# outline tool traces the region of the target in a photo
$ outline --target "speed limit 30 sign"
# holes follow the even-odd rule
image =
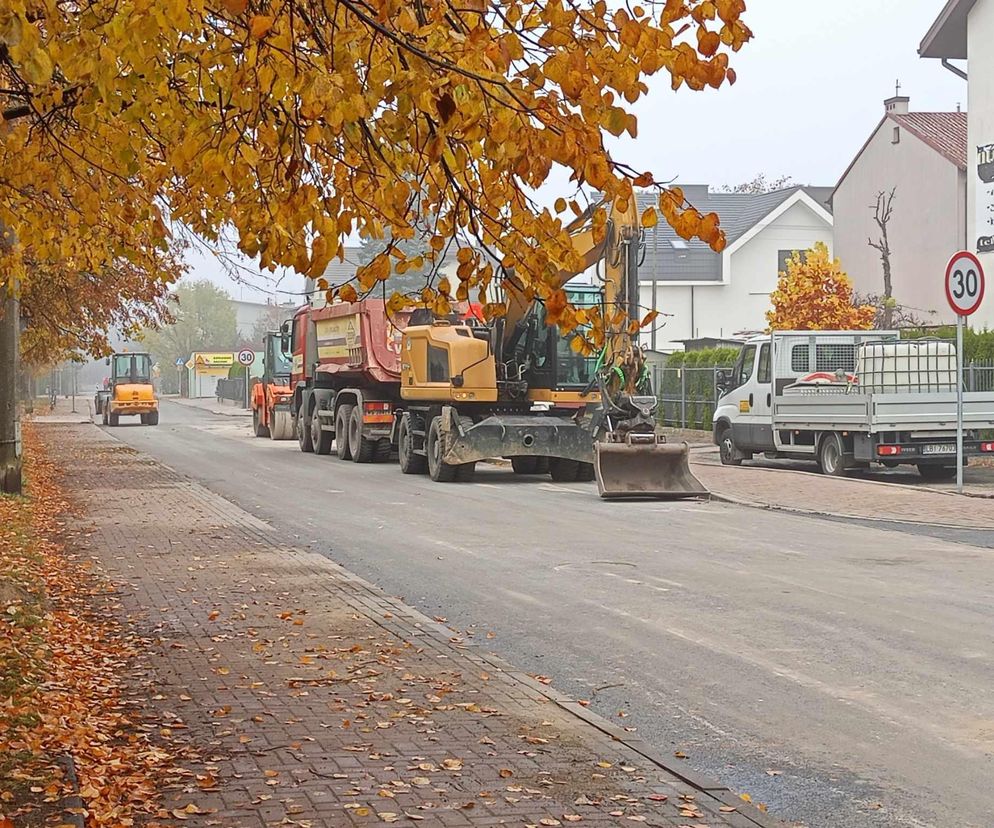
[[[945,289],[948,302],[953,311],[960,316],[968,316],[977,311],[983,300],[985,292],[985,275],[981,263],[972,252],[962,251],[952,257],[947,266],[945,278]]]
[[[237,358],[240,365],[247,367],[252,365],[255,359],[255,354],[252,350],[244,349],[238,353]]]

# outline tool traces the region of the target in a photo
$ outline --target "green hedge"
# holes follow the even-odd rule
[[[994,362],[994,331],[984,330],[978,331],[967,327],[964,332],[964,355],[966,362]],[[951,325],[938,328],[918,329],[905,329],[901,331],[902,339],[935,338],[955,341],[956,336],[956,327]]]
[[[656,392],[660,399],[659,415],[662,423],[672,426],[682,426],[684,409],[680,402],[681,393],[685,387],[686,403],[685,410],[687,427],[710,430],[714,407],[714,368],[729,368],[734,365],[740,349],[726,347],[675,353],[669,356],[664,367],[655,371],[657,384]],[[681,374],[686,368],[686,378],[682,379]]]

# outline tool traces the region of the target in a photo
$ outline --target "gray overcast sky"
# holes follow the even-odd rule
[[[611,147],[614,154],[637,168],[651,170],[661,181],[672,177],[683,183],[718,185],[746,181],[763,171],[769,178],[787,174],[800,183],[833,185],[882,116],[884,99],[894,94],[895,81],[901,79],[901,93],[910,96],[912,110],[954,110],[959,103],[966,109],[967,84],[941,67],[937,61],[919,59],[916,48],[943,6],[944,0],[748,0],[747,20],[755,39],[731,60],[739,76],[736,85],[716,91],[672,93],[662,73],[654,79],[649,97],[638,105],[639,137]],[[238,297],[263,301],[273,285],[268,274],[248,278],[249,285],[234,285],[210,256],[190,255],[192,278],[209,277]],[[301,280],[291,275],[280,286],[286,290],[300,290]]]

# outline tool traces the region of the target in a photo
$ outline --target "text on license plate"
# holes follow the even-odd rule
[[[925,455],[951,455],[956,453],[956,448],[955,444],[927,444],[922,447],[922,453]]]

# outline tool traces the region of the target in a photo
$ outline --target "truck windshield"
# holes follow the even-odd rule
[[[116,354],[113,359],[113,375],[116,381],[124,383],[149,383],[151,379],[151,357],[146,354]]]

